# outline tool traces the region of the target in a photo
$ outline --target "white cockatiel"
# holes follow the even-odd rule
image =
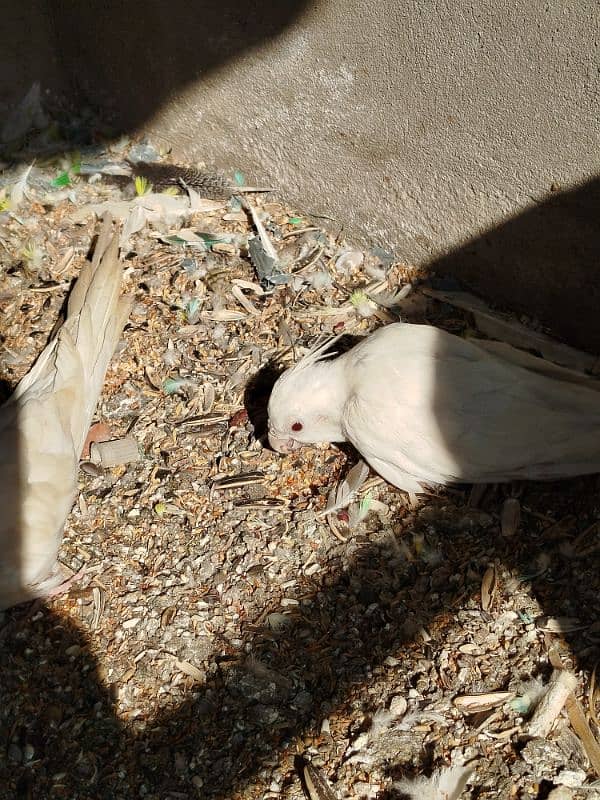
[[[49,593],[65,580],[57,561],[57,554],[62,538],[64,525],[76,495],[78,464],[109,363],[129,313],[130,301],[120,295],[123,270],[118,251],[118,236],[112,232],[112,221],[106,218],[100,233],[93,260],[85,264],[70,294],[64,323],[9,399],[0,409],[0,497],[2,508],[0,515],[0,609]]]
[[[280,376],[274,387],[268,404],[269,442],[275,450],[286,453],[306,443],[349,441],[381,477],[412,495],[419,493],[425,484],[486,483],[526,479],[556,479],[600,472],[600,382],[560,367],[499,342],[466,340],[431,326],[399,323],[381,328],[339,357],[329,360],[325,353],[331,342],[316,348]]]

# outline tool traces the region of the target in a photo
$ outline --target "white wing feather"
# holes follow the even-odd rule
[[[129,312],[130,300],[120,297],[122,265],[118,257],[118,241],[107,219],[100,234],[93,263],[85,265],[71,293],[65,323],[40,355],[35,364],[0,411],[0,500],[3,510],[0,522],[0,609],[43,594],[62,580],[55,566],[65,521],[74,500],[79,458],[102,386],[107,366],[116,346]]]
[[[379,330],[344,356],[351,386],[343,415],[343,428],[348,439],[382,476],[404,488],[394,477],[394,472],[428,483],[477,482],[499,482],[517,479],[555,479],[600,471],[600,398],[596,382],[525,354],[507,354],[507,347],[481,346],[428,326],[395,324]]]

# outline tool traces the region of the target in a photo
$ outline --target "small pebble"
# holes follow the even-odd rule
[[[576,788],[582,787],[586,780],[586,773],[582,770],[573,770],[563,769],[556,777],[556,783],[562,786],[576,789]]]
[[[396,717],[402,716],[406,712],[408,705],[406,699],[401,695],[397,695],[392,698],[390,704],[389,709],[392,714]]]
[[[239,250],[237,246],[233,244],[225,242],[218,242],[212,245],[212,251],[218,253],[234,256],[239,255]]]

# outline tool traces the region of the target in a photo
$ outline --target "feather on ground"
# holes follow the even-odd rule
[[[457,800],[463,792],[473,771],[473,767],[455,766],[437,770],[429,778],[420,776],[412,780],[405,779],[394,784],[395,788],[405,796],[420,800]]]

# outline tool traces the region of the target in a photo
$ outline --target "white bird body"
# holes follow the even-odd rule
[[[64,580],[56,560],[65,522],[76,495],[78,463],[103,383],[107,367],[129,313],[130,301],[120,296],[122,265],[118,256],[118,240],[108,219],[100,232],[93,261],[86,263],[70,295],[65,321],[11,397],[0,409],[0,500],[2,507],[0,518],[0,609],[46,594]]]
[[[274,449],[286,452],[304,443],[349,441],[383,478],[411,494],[422,492],[422,484],[483,483],[523,479],[544,480],[600,472],[600,382],[537,358],[503,343],[466,340],[430,326],[399,323],[383,327],[334,360],[325,360],[322,346],[281,375],[269,400],[269,438]]]

